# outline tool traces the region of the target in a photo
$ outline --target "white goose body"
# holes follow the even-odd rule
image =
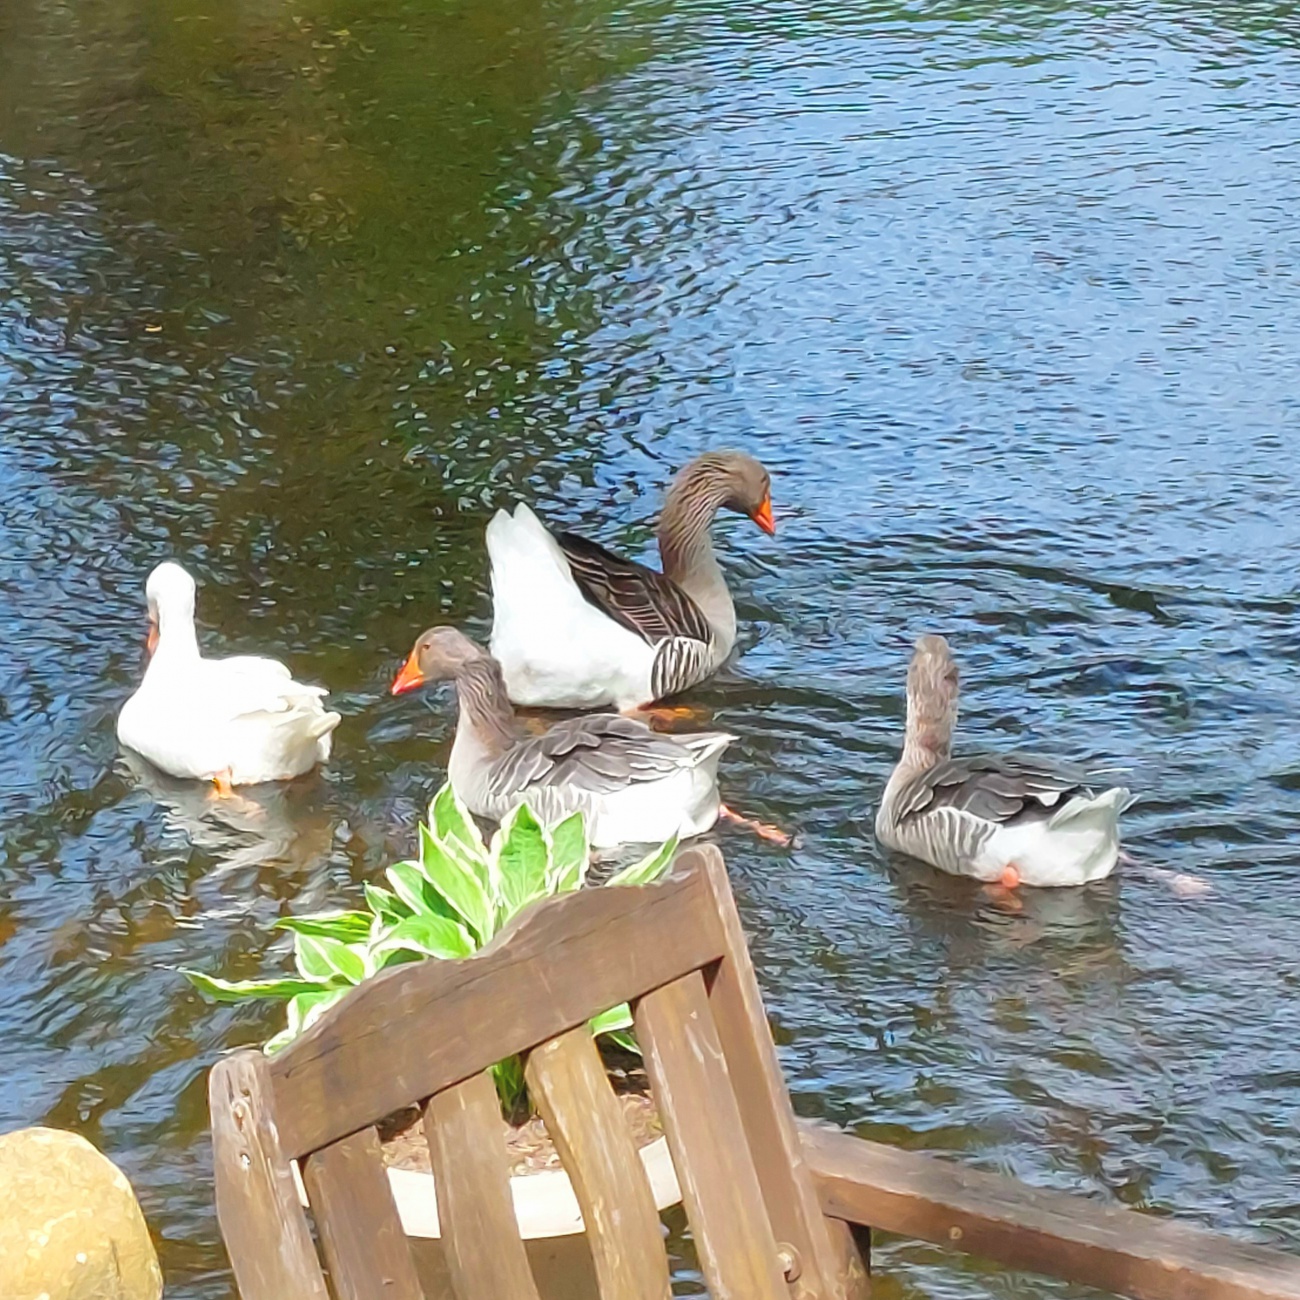
[[[653,699],[651,680],[656,648],[590,603],[577,585],[569,563],[559,545],[529,507],[520,502],[513,516],[500,510],[488,525],[486,536],[495,613],[489,649],[501,666],[511,700],[523,706],[564,708],[631,707]]]
[[[748,514],[765,532],[774,533],[768,474],[756,460],[737,451],[701,455],[684,467],[669,489],[659,523],[660,573],[573,534],[552,535],[524,503],[511,514],[499,510],[486,530],[495,614],[489,649],[500,665],[512,702],[541,707],[630,709],[681,692],[715,672],[732,650],[736,637],[735,607],[710,542],[709,527],[720,508]]]
[[[298,683],[280,661],[252,655],[206,660],[199,651],[194,623],[194,582],[180,566],[168,561],[153,570],[147,588],[151,617],[157,621],[158,643],[140,686],[123,707],[117,721],[118,740],[168,774],[185,779],[227,779],[231,785],[287,780],[304,773],[330,757],[331,734],[341,717],[323,707],[324,688]]]
[[[880,842],[952,874],[993,882],[1045,887],[1077,886],[1104,878],[1114,870],[1120,851],[1119,816],[1132,799],[1128,790],[1117,786],[1095,792],[1085,769],[1019,753],[951,758],[951,740],[957,705],[957,668],[942,637],[928,636],[918,640],[908,678],[907,732],[902,756],[887,785],[874,824]]]

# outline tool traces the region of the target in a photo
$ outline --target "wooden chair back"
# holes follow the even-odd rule
[[[219,1219],[243,1300],[327,1300],[326,1272],[336,1300],[419,1300],[422,1294],[381,1159],[377,1124],[395,1111],[419,1104],[430,1150],[442,1236],[456,1300],[536,1300],[537,1293],[513,1211],[500,1109],[487,1067],[514,1053],[524,1054],[527,1081],[580,1202],[602,1300],[669,1300],[667,1256],[650,1187],[586,1024],[595,1014],[628,1001],[708,1287],[715,1300],[841,1300],[863,1293],[863,1269],[843,1223],[823,1217],[803,1154],[720,853],[703,845],[682,851],[667,879],[649,886],[593,888],[538,904],[474,958],[398,966],[363,984],[280,1054],[240,1051],[218,1062],[209,1077]],[[325,1267],[291,1174],[298,1161]]]

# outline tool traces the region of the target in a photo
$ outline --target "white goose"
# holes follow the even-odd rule
[[[256,655],[205,660],[199,651],[194,620],[195,580],[178,564],[167,561],[153,569],[146,586],[153,654],[140,687],[121,709],[116,729],[120,742],[175,777],[211,780],[223,791],[234,785],[284,780],[303,774],[330,756],[331,734],[341,717],[323,706],[324,688],[297,683],[283,663]]]
[[[1119,852],[1118,817],[1131,801],[1129,790],[1115,786],[1096,794],[1085,769],[1021,754],[987,755],[952,759],[951,746],[959,693],[958,671],[945,638],[931,634],[917,640],[908,675],[906,733],[902,756],[888,782],[874,825],[880,842],[950,873],[1007,885],[1076,886],[1104,878],[1115,868]]]
[[[498,822],[524,801],[545,824],[552,824],[579,810],[585,813],[589,839],[595,849],[699,835],[713,826],[721,811],[716,774],[720,754],[735,737],[721,732],[675,735],[658,734],[639,721],[612,712],[562,720],[537,737],[521,734],[497,661],[454,627],[431,628],[419,637],[406,663],[392,684],[392,694],[401,694],[428,681],[455,680],[460,714],[448,766],[449,780],[473,813]]]
[[[677,693],[714,673],[730,652],[736,639],[736,612],[708,532],[718,509],[727,508],[747,515],[768,534],[774,533],[768,472],[755,459],[741,452],[703,454],[682,469],[667,492],[658,532],[662,574],[571,533],[552,535],[524,503],[512,515],[499,510],[487,529],[494,608],[491,653],[500,663],[511,700],[521,705],[568,708],[614,707],[628,710]]]

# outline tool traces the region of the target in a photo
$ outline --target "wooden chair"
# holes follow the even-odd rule
[[[596,1013],[628,1000],[709,1291],[715,1300],[860,1300],[868,1294],[866,1268],[850,1225],[872,1225],[1151,1300],[1300,1300],[1300,1267],[1287,1256],[949,1164],[795,1123],[720,854],[705,845],[683,851],[666,881],[640,888],[596,888],[540,903],[474,959],[399,966],[366,983],[275,1058],[245,1050],[219,1061],[210,1076],[218,1216],[243,1300],[346,1300],[419,1300],[422,1294],[381,1160],[376,1124],[393,1112],[418,1103],[429,1145],[447,1264],[455,1300],[536,1300],[537,1292],[513,1213],[498,1102],[486,1068],[507,1055],[525,1053],[527,1081],[575,1188],[603,1300],[669,1300],[669,1272],[658,1216],[641,1165],[586,1024]],[[298,1161],[323,1256],[323,1264],[292,1176]]]

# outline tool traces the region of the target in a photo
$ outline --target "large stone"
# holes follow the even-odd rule
[[[0,1136],[0,1296],[5,1300],[158,1300],[162,1292],[161,1272],[142,1212],[126,1177],[87,1141],[74,1133],[44,1128],[31,1128]]]

